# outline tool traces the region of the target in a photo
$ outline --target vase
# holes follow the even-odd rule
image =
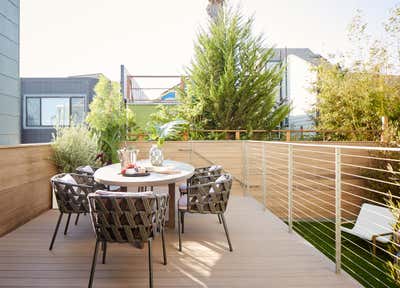
[[[149,152],[149,157],[150,163],[154,166],[162,166],[163,162],[163,154],[161,149],[156,145],[152,145]]]
[[[137,158],[139,151],[138,149],[127,149],[125,146],[124,148],[117,150],[118,154],[121,165],[121,169],[128,168],[126,167],[130,164],[135,164],[137,160]]]

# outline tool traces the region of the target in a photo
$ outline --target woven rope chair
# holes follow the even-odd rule
[[[64,214],[68,214],[67,222],[65,226],[64,235],[66,235],[68,230],[70,219],[72,214],[77,214],[75,224],[77,225],[80,213],[89,213],[89,207],[87,199],[87,195],[95,190],[93,178],[86,175],[69,173],[78,184],[65,183],[61,178],[68,174],[64,173],[55,175],[51,179],[52,189],[56,198],[60,214],[56,226],[50,245],[49,250],[52,250],[61,221]]]
[[[202,174],[198,175],[194,175],[190,178],[187,181],[186,191],[185,193],[181,193],[181,197],[187,194],[187,187],[189,187],[195,185],[204,184],[216,181],[221,175],[222,174],[213,174],[205,175]],[[181,216],[181,228],[183,234],[184,232],[184,214],[185,216],[184,212]],[[220,214],[217,214],[218,218],[220,224],[222,224],[222,220]]]
[[[164,265],[167,264],[164,229],[169,194],[157,194],[152,192],[136,193],[118,193],[102,191],[104,194],[99,191],[88,196],[93,226],[96,236],[96,241],[90,276],[88,288],[92,287],[97,258],[99,242],[103,245],[103,264],[105,263],[107,247],[107,242],[122,243],[128,243],[132,244],[136,247],[142,248],[144,243],[148,243],[149,283],[151,288],[153,285],[152,254],[152,242],[157,231],[161,232]]]
[[[220,176],[222,173],[222,166],[214,165],[213,166],[199,167],[194,169],[194,173],[192,177],[188,179],[186,184],[181,184],[179,187],[180,194],[182,195],[187,193],[187,188],[191,183],[194,179],[194,178],[212,176]],[[214,167],[215,169],[212,168]]]
[[[93,176],[95,171],[100,168],[97,167],[89,166],[94,172],[93,173],[91,172],[86,171],[85,168],[87,166],[80,166],[75,169],[77,174],[81,174],[91,176]]]
[[[122,190],[120,186],[110,185],[106,185],[99,183],[95,182],[93,176],[95,171],[99,169],[99,167],[96,167],[90,166],[94,172],[93,173],[91,172],[85,171],[85,167],[87,166],[80,166],[76,168],[76,173],[86,175],[93,178],[93,182],[95,183],[95,191],[100,190],[118,191]]]
[[[178,201],[178,225],[179,247],[179,251],[182,251],[182,247],[181,234],[184,223],[184,213],[216,214],[219,215],[223,225],[229,246],[229,250],[233,251],[224,215],[226,210],[232,185],[232,178],[230,174],[223,174],[225,179],[221,181],[215,182],[200,183],[188,186],[188,193],[182,196]]]

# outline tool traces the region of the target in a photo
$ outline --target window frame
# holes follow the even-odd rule
[[[42,99],[50,98],[53,99],[68,99],[69,103],[69,117],[71,117],[72,111],[72,99],[74,98],[83,99],[83,110],[86,115],[88,110],[86,105],[87,99],[87,95],[83,94],[24,94],[23,101],[23,123],[24,129],[46,129],[53,128],[55,125],[42,125]],[[40,121],[40,125],[28,125],[28,109],[27,105],[28,99],[40,99],[39,103],[40,113],[39,117]],[[70,120],[68,125],[63,125],[63,127],[70,127]]]

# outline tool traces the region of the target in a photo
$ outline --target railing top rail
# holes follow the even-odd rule
[[[300,143],[287,142],[269,141],[268,141],[247,140],[248,142],[255,143],[264,143],[282,145],[291,145],[295,146],[312,147],[319,147],[340,148],[344,149],[365,150],[384,151],[399,152],[400,152],[400,148],[388,147],[365,146],[361,146],[341,145],[336,145],[328,144],[332,142],[329,142],[326,144]]]
[[[185,75],[128,75],[128,78],[176,78],[185,77]]]

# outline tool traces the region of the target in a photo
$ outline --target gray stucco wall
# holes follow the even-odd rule
[[[53,128],[43,127],[36,127],[34,128],[26,126],[25,100],[27,95],[30,96],[40,96],[63,97],[80,96],[85,98],[85,112],[89,112],[89,105],[93,98],[94,94],[93,90],[98,81],[98,78],[88,77],[68,77],[64,78],[22,78],[21,81],[22,109],[22,121],[21,125],[22,131],[22,143],[43,143],[50,142],[52,139]]]
[[[21,105],[19,71],[19,22],[20,14],[19,10],[20,0],[1,0],[0,3],[0,145],[11,145],[20,143],[20,109]]]

